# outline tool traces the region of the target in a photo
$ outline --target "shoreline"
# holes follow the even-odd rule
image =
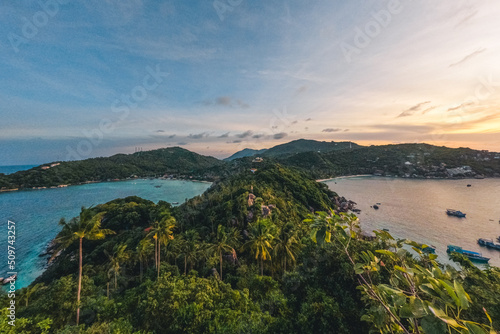
[[[339,176],[331,178],[323,179],[319,179],[315,181],[318,182],[323,182],[332,180],[342,178],[347,178],[362,177],[366,177],[375,176],[371,174],[361,174],[359,175],[353,175]]]
[[[487,176],[479,178],[473,177],[462,177],[458,178],[448,177],[408,177],[392,176],[388,176],[368,174],[363,174],[359,175],[353,175],[339,176],[326,179],[319,179],[315,182],[322,182],[331,181],[337,179],[345,178],[364,177],[368,177],[387,178],[392,179],[413,180],[472,180],[493,179],[497,179],[500,177],[491,176]]]
[[[0,194],[5,193],[17,192],[28,191],[49,190],[62,189],[70,187],[87,185],[90,184],[97,184],[104,183],[121,182],[139,180],[149,180],[149,178],[145,178],[141,177],[142,178],[124,179],[118,179],[102,181],[88,181],[75,184],[70,184],[58,186],[42,187],[23,188],[5,189],[0,189]],[[174,179],[157,177],[151,180],[172,181],[184,181],[202,183],[211,184],[214,182],[209,181],[178,178],[172,178]]]
[[[463,177],[459,178],[447,177],[410,177],[388,176],[368,174],[360,174],[358,175],[342,175],[330,178],[314,180],[317,182],[325,182],[343,178],[368,177],[375,177],[397,179],[426,180],[462,180],[469,179],[467,180],[490,179],[496,179],[500,177],[486,176],[480,178],[472,177]],[[0,194],[5,193],[21,191],[41,190],[54,189],[58,189],[81,185],[112,182],[119,182],[143,179],[151,179],[148,177],[138,177],[134,178],[117,179],[102,181],[87,181],[75,184],[69,184],[44,187],[20,188],[0,189]],[[200,180],[185,178],[168,178],[156,177],[152,180],[172,180],[196,182],[211,184],[215,182],[213,181]]]

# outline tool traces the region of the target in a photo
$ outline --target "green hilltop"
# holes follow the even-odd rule
[[[151,151],[137,152],[133,154],[119,154],[108,157],[93,158],[79,161],[56,162],[39,166],[26,171],[20,171],[10,175],[0,174],[0,188],[23,188],[56,186],[64,184],[77,184],[87,182],[99,182],[117,179],[123,179],[137,177],[154,177],[168,175],[172,175],[176,177],[185,177],[190,176],[202,179],[211,179],[220,174],[218,169],[224,166],[224,162],[212,157],[200,155],[179,147],[171,147]]]

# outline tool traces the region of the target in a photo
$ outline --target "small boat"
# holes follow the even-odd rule
[[[471,187],[472,185],[471,184],[467,184],[467,187]]]
[[[477,241],[479,245],[484,246],[488,248],[493,249],[500,250],[500,244],[496,244],[492,241],[494,240],[483,239],[485,238],[481,238]]]
[[[498,242],[500,242],[500,235],[497,239]]]
[[[463,218],[466,217],[466,214],[460,211],[451,209],[447,209],[446,211],[447,215],[452,216]]]
[[[160,188],[162,186],[160,185],[155,185],[155,188]]]
[[[379,208],[379,206],[377,205],[373,205],[373,208],[376,210],[380,209]]]
[[[430,245],[425,245],[428,247],[422,248],[421,246],[421,250],[425,253],[430,254],[435,254],[436,248],[436,246]]]
[[[461,254],[462,254],[469,258],[470,260],[482,263],[486,263],[491,259],[489,258],[483,257],[481,253],[465,250],[458,246],[451,245],[447,245],[447,253],[451,253],[455,252]]]
[[[16,280],[17,276],[17,274],[16,274],[14,275],[13,275],[4,279],[3,280],[1,284],[5,285],[11,283],[11,282]]]

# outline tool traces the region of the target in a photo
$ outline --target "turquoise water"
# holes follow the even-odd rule
[[[47,245],[56,235],[60,228],[58,224],[61,217],[69,219],[78,215],[82,206],[86,207],[104,203],[114,199],[135,195],[156,202],[163,200],[171,203],[176,202],[182,203],[186,200],[202,193],[209,187],[209,183],[174,180],[140,180],[112,182],[73,186],[65,188],[38,190],[32,190],[4,193],[0,193],[0,251],[0,277],[5,277],[7,270],[7,220],[15,221],[16,231],[16,271],[18,272],[17,289],[26,286],[42,273],[46,264],[46,258],[39,257],[40,253],[44,251]]]
[[[500,179],[466,180],[418,180],[376,177],[347,177],[325,181],[329,188],[341,195],[356,202],[358,208],[362,210],[358,215],[363,229],[370,230],[388,228],[393,236],[400,238],[406,238],[436,246],[440,261],[448,263],[448,258],[445,247],[449,244],[460,246],[465,249],[480,252],[485,256],[491,258],[490,265],[500,266],[500,251],[490,250],[477,244],[477,238],[496,239],[500,234]],[[467,214],[466,218],[449,217],[445,212],[447,208],[459,210]],[[370,207],[377,203],[382,203],[377,211]],[[471,187],[466,186],[471,183]]]
[[[14,173],[18,171],[31,169],[32,168],[37,166],[39,165],[12,165],[10,166],[0,166],[0,173],[7,174],[5,175]]]

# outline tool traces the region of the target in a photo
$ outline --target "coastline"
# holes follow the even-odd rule
[[[370,177],[375,175],[369,174],[361,174],[359,175],[353,175],[339,176],[331,178],[323,179],[319,179],[315,181],[317,182],[324,182],[341,178],[346,178],[363,177]]]
[[[343,178],[366,177],[376,177],[383,178],[400,179],[407,180],[405,179],[416,180],[470,180],[493,179],[497,179],[500,177],[492,176],[486,176],[478,178],[474,177],[421,177],[423,176],[416,177],[412,177],[388,176],[383,175],[363,174],[358,175],[351,175],[332,177],[334,178],[320,179],[316,180],[316,182],[324,182]]]
[[[68,184],[55,186],[45,187],[36,187],[28,188],[30,187],[22,188],[4,189],[0,189],[0,194],[3,193],[19,192],[28,191],[49,190],[62,189],[70,187],[86,185],[91,184],[96,184],[117,182],[121,182],[137,180],[146,180],[152,178],[144,177],[140,177],[136,178],[117,179],[101,181],[87,181],[79,183],[73,184]],[[184,181],[202,183],[211,184],[214,182],[209,181],[184,178],[168,178],[156,177],[151,180],[176,181]]]

